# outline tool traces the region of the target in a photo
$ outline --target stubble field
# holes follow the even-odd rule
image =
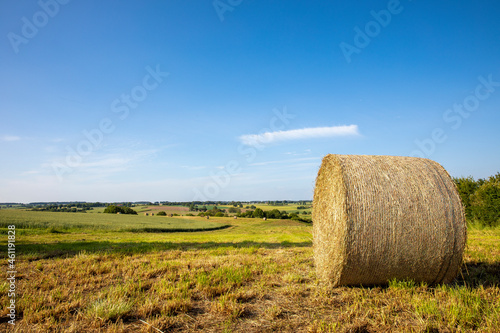
[[[500,328],[500,229],[484,229],[470,228],[463,271],[452,285],[431,286],[405,281],[393,281],[387,286],[329,288],[316,279],[313,261],[311,225],[289,220],[275,220],[212,218],[208,221],[197,217],[152,217],[97,214],[79,214],[107,220],[103,228],[96,222],[75,221],[77,213],[24,212],[17,210],[0,210],[2,271],[7,271],[7,225],[16,224],[16,303],[17,317],[15,326],[8,324],[8,284],[6,280],[0,282],[1,308],[0,330],[18,332],[331,332],[498,332]],[[203,226],[230,226],[219,230],[196,232],[159,232],[161,228],[170,230],[188,224]],[[130,218],[136,218],[141,227],[129,228]],[[156,232],[145,232],[148,223],[155,225]]]

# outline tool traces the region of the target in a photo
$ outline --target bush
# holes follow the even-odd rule
[[[488,226],[496,226],[500,224],[500,182],[486,182],[477,189],[471,197],[471,213],[473,220],[478,221],[481,225]]]
[[[258,208],[257,207],[253,213],[253,217],[256,218],[262,218],[266,215],[264,215],[264,211],[262,209]]]
[[[132,214],[137,215],[137,212],[128,207],[123,207],[112,205],[109,206],[105,208],[104,213],[117,214],[117,213],[126,214]]]
[[[490,176],[487,180],[483,179],[474,180],[472,177],[463,178],[455,178],[454,180],[463,204],[466,217],[469,222],[474,222],[479,224],[482,226],[490,226],[492,227],[500,225],[500,173],[498,173],[494,176]]]
[[[117,206],[111,205],[107,207],[106,207],[104,211],[104,213],[115,214],[119,212],[121,212],[121,208]]]
[[[275,219],[280,219],[282,214],[278,209],[273,209],[273,210],[265,212],[265,216],[268,218]]]
[[[159,216],[166,216],[167,215],[165,211],[160,211],[156,214]]]
[[[472,219],[472,215],[471,198],[475,191],[478,189],[479,185],[472,177],[462,177],[460,178],[455,178],[454,180],[464,208],[466,218],[470,220]]]
[[[224,213],[220,212],[217,213],[213,216],[218,217],[224,217]]]

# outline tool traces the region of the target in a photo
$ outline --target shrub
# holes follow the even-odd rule
[[[126,214],[132,214],[137,215],[137,212],[132,209],[128,207],[121,207],[113,205],[111,205],[105,208],[104,213],[115,214],[119,213]]]
[[[262,218],[266,215],[264,215],[264,211],[262,209],[258,208],[257,207],[253,213],[253,217],[256,218]]]
[[[500,182],[486,182],[477,189],[475,193],[471,197],[471,214],[473,219],[477,221],[482,225],[487,226],[496,226],[500,224]]]
[[[167,215],[165,211],[160,211],[156,214],[159,216],[166,216]]]

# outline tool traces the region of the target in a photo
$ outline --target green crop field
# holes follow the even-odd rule
[[[149,231],[154,230],[159,231],[192,230],[220,228],[222,224],[205,220],[195,219],[159,216],[128,215],[124,214],[104,214],[53,212],[42,212],[8,209],[10,210],[0,210],[0,226],[5,232],[8,224],[16,224],[20,230],[28,229],[28,232],[49,232],[53,233],[62,232],[75,229],[85,229],[105,231]]]
[[[265,211],[274,210],[272,209],[277,209],[281,211],[285,211],[289,213],[295,212],[299,212],[300,213],[303,211],[311,212],[311,208],[298,210],[297,207],[303,205],[287,205],[279,206],[264,204],[257,204],[253,206],[257,207],[255,208],[259,208]],[[246,206],[245,204],[244,207]],[[311,205],[306,205],[309,206]]]
[[[0,281],[1,313],[0,330],[18,332],[345,332],[498,332],[500,325],[500,229],[486,229],[470,228],[462,272],[452,284],[431,286],[410,281],[393,281],[387,286],[329,288],[317,279],[314,269],[311,225],[290,220],[273,220],[187,217],[178,218],[75,213],[27,212],[18,210],[0,211],[1,232],[0,247],[7,249],[7,225],[16,224],[16,304],[18,315],[14,328],[7,323],[8,285],[6,280]],[[230,226],[224,229],[199,232],[150,232],[163,227],[170,218],[171,226]]]

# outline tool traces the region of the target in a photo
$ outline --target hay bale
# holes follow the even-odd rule
[[[391,279],[412,279],[417,282],[425,281],[430,284],[451,282],[459,271],[466,240],[466,226],[462,204],[452,179],[442,166],[435,162],[427,159],[411,157],[336,155],[326,155],[323,160],[316,181],[313,204],[313,241],[315,266],[319,277],[335,286],[344,285],[365,285],[384,284]]]

